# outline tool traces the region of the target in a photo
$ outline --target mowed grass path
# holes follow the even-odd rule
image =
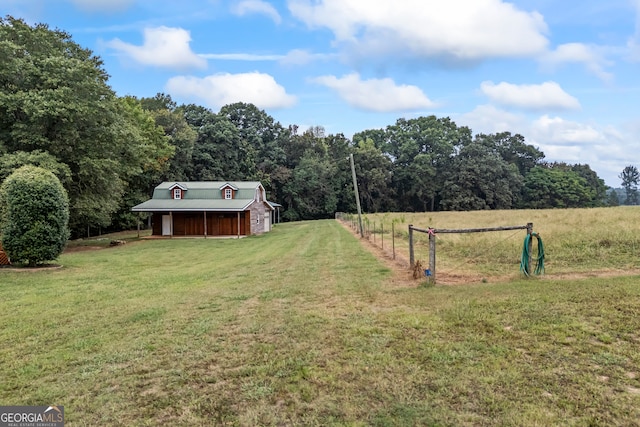
[[[362,247],[359,241],[334,220],[283,224],[267,235],[237,240],[148,240],[110,249],[66,254],[60,260],[64,269],[34,272],[0,271],[0,401],[3,405],[48,404],[64,405],[68,425],[492,425],[639,425],[640,417],[640,278],[634,277],[571,281],[535,280],[451,287],[395,287],[391,272]]]

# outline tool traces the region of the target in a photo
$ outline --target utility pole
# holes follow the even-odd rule
[[[361,213],[361,207],[360,202],[357,182],[354,161],[353,155],[351,152],[350,157],[350,162],[352,173],[353,183],[355,194],[358,216],[359,227],[361,238],[364,238],[363,226],[362,222]]]

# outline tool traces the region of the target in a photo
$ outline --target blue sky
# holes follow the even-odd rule
[[[75,41],[101,57],[117,95],[152,96],[159,92],[169,93],[177,103],[196,103],[218,111],[222,105],[238,101],[254,103],[284,125],[323,126],[328,133],[343,133],[348,137],[361,130],[383,128],[399,119],[427,115],[446,116],[480,134],[507,131],[520,134],[546,154],[546,160],[589,164],[609,186],[619,187],[618,175],[626,165],[640,166],[640,0],[393,0],[0,0],[0,14],[23,18],[31,24],[42,22],[70,33]]]

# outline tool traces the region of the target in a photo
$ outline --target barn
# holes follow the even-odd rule
[[[132,208],[132,212],[146,212],[151,214],[152,235],[172,237],[185,236],[243,236],[261,234],[271,230],[273,220],[274,204],[267,202],[265,189],[260,182],[252,181],[229,182],[219,181],[197,181],[193,182],[164,182],[155,187],[152,198]]]

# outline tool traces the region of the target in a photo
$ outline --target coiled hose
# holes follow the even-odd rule
[[[544,260],[545,256],[544,251],[544,246],[541,238],[538,233],[532,232],[531,234],[527,234],[524,240],[524,245],[521,260],[520,269],[526,276],[530,276],[531,267],[529,264],[530,255],[529,252],[529,246],[531,238],[534,236],[537,238],[538,242],[537,249],[536,266],[534,272],[535,275],[540,275],[544,273]]]

